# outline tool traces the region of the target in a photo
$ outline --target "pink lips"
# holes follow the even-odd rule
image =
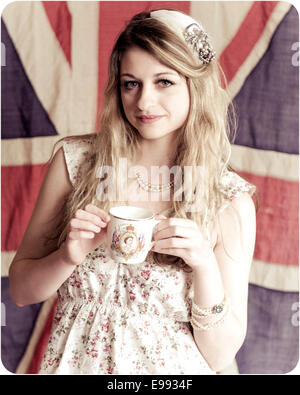
[[[148,124],[153,123],[157,121],[163,117],[164,116],[156,115],[143,115],[136,117],[143,123]]]

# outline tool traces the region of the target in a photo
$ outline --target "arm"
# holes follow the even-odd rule
[[[72,190],[72,186],[69,179],[63,151],[61,148],[55,155],[49,167],[41,187],[35,207],[21,244],[13,260],[9,270],[10,288],[10,294],[15,303],[20,306],[36,303],[43,301],[50,297],[72,273],[77,265],[81,263],[88,252],[92,251],[105,238],[105,232],[101,232],[101,228],[106,227],[106,223],[100,219],[101,215],[105,219],[105,212],[90,204],[83,210],[77,210],[70,222],[66,241],[58,250],[56,246],[56,240],[50,243],[45,244],[45,233],[51,233],[62,219],[60,213],[65,199]]]
[[[253,255],[256,229],[255,208],[252,200],[248,194],[244,194],[234,200],[231,205],[220,214],[218,232],[218,239],[207,265],[199,265],[194,271],[194,300],[197,305],[205,307],[212,306],[220,302],[225,294],[230,299],[231,310],[222,325],[208,331],[194,331],[195,341],[199,349],[213,370],[219,371],[227,367],[233,360],[237,352],[243,344],[247,327],[247,306],[249,273]]]
[[[56,250],[55,241],[45,245],[44,233],[53,230],[60,219],[57,215],[61,210],[64,200],[71,191],[72,186],[69,180],[62,149],[60,149],[55,155],[47,171],[40,190],[34,210],[20,246],[11,264],[9,272],[11,298],[20,306],[27,304],[36,303],[46,299],[51,296],[63,281],[71,274],[75,267],[65,262],[60,250]]]
[[[252,200],[248,194],[243,194],[232,202],[219,216],[217,230],[217,240],[213,250],[205,241],[195,223],[189,220],[175,218],[167,219],[158,226],[155,237],[157,241],[154,251],[180,256],[193,270],[194,292],[194,302],[201,307],[211,307],[221,302],[225,294],[230,299],[231,309],[224,322],[219,327],[204,331],[194,330],[195,341],[201,353],[213,370],[220,371],[231,363],[244,340],[247,324],[247,300],[249,272],[253,254],[255,239],[255,209]],[[203,318],[203,324],[207,323]]]

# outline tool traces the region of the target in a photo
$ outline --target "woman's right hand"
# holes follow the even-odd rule
[[[75,212],[74,217],[70,220],[69,227],[66,239],[62,246],[64,258],[71,264],[78,265],[82,263],[87,254],[91,252],[105,240],[107,232],[107,225],[110,220],[110,216],[103,210],[92,204],[88,204],[84,209],[80,209]]]

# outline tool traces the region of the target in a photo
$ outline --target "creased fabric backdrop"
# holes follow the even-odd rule
[[[248,332],[244,345],[237,354],[235,373],[286,373],[294,368],[298,360],[299,305],[298,300],[298,75],[299,60],[298,47],[298,13],[290,3],[273,1],[261,2],[246,1],[238,2],[191,1],[183,2],[117,2],[13,2],[4,9],[1,23],[2,60],[1,64],[2,100],[2,341],[2,362],[9,371],[21,373],[36,373],[46,345],[57,300],[55,295],[44,303],[19,308],[9,299],[8,284],[8,269],[31,215],[43,176],[43,166],[49,158],[54,143],[60,137],[73,134],[92,133],[97,130],[99,112],[103,103],[102,94],[105,85],[108,57],[116,37],[130,18],[138,12],[162,7],[182,10],[200,21],[209,33],[229,84],[228,89],[235,103],[239,119],[239,128],[232,155],[232,166],[257,186],[260,202],[257,218],[257,239],[249,286]]]

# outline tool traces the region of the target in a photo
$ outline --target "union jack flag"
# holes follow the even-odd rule
[[[220,2],[184,1],[109,1],[55,2],[27,1],[10,3],[3,9],[1,29],[2,165],[2,363],[8,371],[20,373],[37,373],[46,346],[57,301],[56,294],[46,302],[19,308],[10,300],[8,289],[8,269],[30,218],[44,174],[43,166],[49,159],[54,143],[63,136],[95,132],[98,128],[99,114],[102,104],[109,55],[117,35],[135,13],[161,8],[169,8],[184,11],[201,22],[209,33],[219,61],[225,73],[229,91],[238,112],[239,128],[232,155],[232,167],[258,187],[260,204],[257,216],[257,239],[249,286],[248,330],[244,345],[238,353],[232,371],[238,373],[284,373],[293,369],[297,362],[299,313],[298,292],[298,74],[299,61],[298,13],[290,3],[275,1]]]

